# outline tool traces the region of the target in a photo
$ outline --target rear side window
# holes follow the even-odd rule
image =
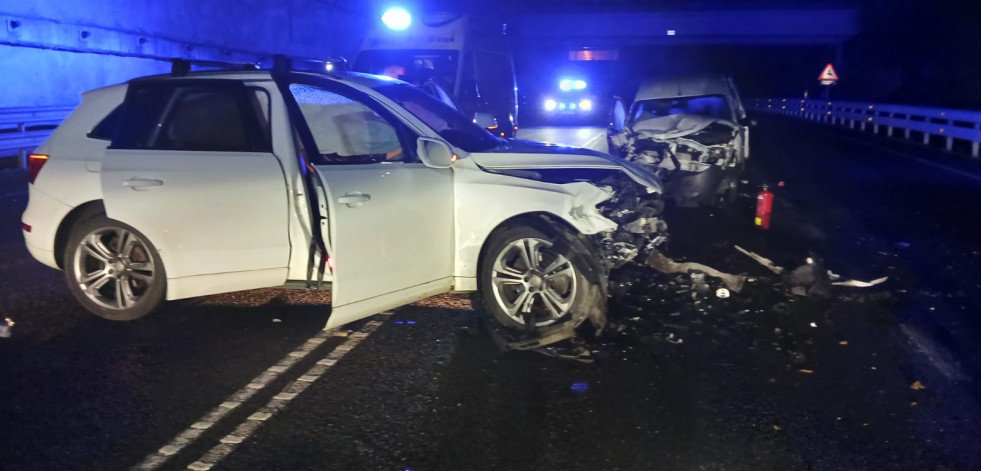
[[[152,148],[170,150],[221,151],[250,151],[247,133],[234,93],[229,90],[209,88],[179,90],[174,99],[171,113],[165,121]]]
[[[134,89],[127,97],[112,148],[193,151],[252,152],[270,152],[268,94],[261,90],[248,90],[241,86],[208,84],[164,85],[155,84]]]
[[[87,138],[110,141],[114,135],[122,114],[122,105],[115,108],[87,134]]]

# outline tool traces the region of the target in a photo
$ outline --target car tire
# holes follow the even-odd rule
[[[138,319],[152,312],[163,303],[166,291],[166,274],[158,252],[144,235],[134,228],[101,213],[78,223],[72,229],[63,256],[65,276],[72,294],[85,309],[98,316],[109,320],[122,321]]]
[[[579,237],[570,233],[529,224],[511,226],[495,232],[489,239],[483,252],[479,277],[480,298],[490,321],[507,331],[522,333],[530,333],[555,324],[572,321],[577,325],[589,317],[598,331],[605,323],[605,273],[598,269],[594,251]]]

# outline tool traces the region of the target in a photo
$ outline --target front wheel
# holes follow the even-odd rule
[[[64,255],[64,269],[70,290],[81,305],[94,314],[106,319],[122,321],[140,318],[155,310],[163,302],[166,289],[166,277],[163,264],[156,250],[144,235],[130,226],[100,214],[84,221],[73,228]]]
[[[605,297],[601,288],[602,279],[590,263],[591,253],[571,235],[556,231],[547,231],[525,225],[518,225],[503,230],[493,235],[489,241],[481,262],[480,289],[485,308],[496,323],[507,330],[528,332],[569,320],[579,323],[588,318],[593,319],[599,330],[604,320]]]

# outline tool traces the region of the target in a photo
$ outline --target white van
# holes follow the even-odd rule
[[[642,83],[630,108],[626,110],[619,103],[611,131],[611,151],[628,160],[642,164],[654,170],[665,181],[666,195],[682,206],[693,206],[718,202],[720,198],[731,202],[737,194],[738,179],[749,156],[749,128],[739,94],[731,78],[721,74],[716,75],[707,74],[689,76],[649,79]]]

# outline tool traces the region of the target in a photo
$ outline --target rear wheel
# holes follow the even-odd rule
[[[484,306],[493,321],[505,329],[515,331],[533,331],[561,322],[572,320],[579,322],[588,317],[602,316],[603,299],[597,276],[588,259],[591,255],[571,234],[540,229],[529,225],[518,225],[500,231],[491,236],[481,262],[480,289]]]
[[[160,257],[156,250],[144,235],[132,227],[100,214],[81,222],[72,230],[64,254],[64,266],[67,282],[74,297],[89,311],[101,317],[112,320],[132,320],[145,316],[157,308],[163,302],[166,289],[166,277]]]

